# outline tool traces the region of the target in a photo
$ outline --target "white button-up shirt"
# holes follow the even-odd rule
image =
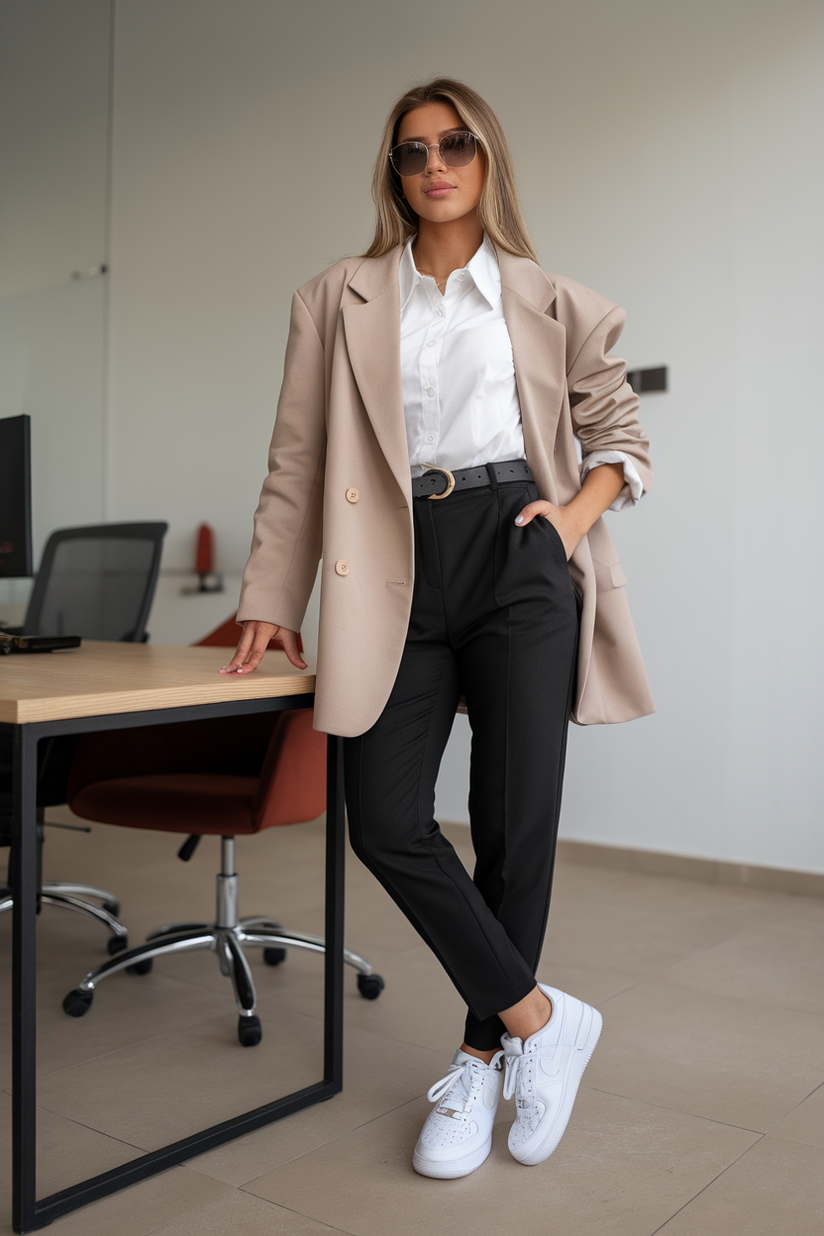
[[[404,248],[399,267],[401,315],[401,374],[408,448],[413,477],[421,475],[432,463],[451,470],[526,457],[511,343],[504,318],[499,267],[492,242],[486,237],[466,267],[451,273],[442,296],[433,278],[419,274],[411,252],[413,237]],[[582,478],[590,468],[602,463],[623,462],[625,486],[610,509],[618,510],[639,500],[643,488],[632,460],[622,452],[608,451],[590,453],[582,466]]]

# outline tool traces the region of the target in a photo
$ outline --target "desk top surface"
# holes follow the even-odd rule
[[[17,724],[250,699],[310,693],[316,689],[314,673],[293,668],[282,651],[267,651],[259,668],[248,675],[221,676],[217,670],[231,658],[232,648],[164,646],[85,640],[80,648],[58,652],[0,656],[0,721]]]

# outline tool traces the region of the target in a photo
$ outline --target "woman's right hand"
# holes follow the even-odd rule
[[[243,632],[233,659],[228,665],[220,668],[219,672],[223,674],[235,673],[244,674],[252,671],[258,666],[271,639],[276,638],[282,642],[283,648],[291,664],[302,670],[307,668],[297,649],[296,633],[284,627],[258,620],[251,620],[243,623]]]

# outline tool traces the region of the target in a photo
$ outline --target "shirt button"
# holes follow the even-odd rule
[[[338,560],[335,564],[335,572],[340,576],[344,576],[348,575],[350,568],[349,564],[347,560]]]
[[[431,435],[427,435],[426,440],[429,444],[435,441],[435,439],[434,435],[429,434]]]
[[[428,397],[432,397],[435,393],[433,388],[431,387],[427,387],[425,392]]]
[[[434,340],[430,340],[429,342],[428,340],[427,347],[431,348],[435,346],[435,342]]]
[[[359,492],[357,488],[351,487],[346,489],[345,496],[347,501],[353,504],[359,502]]]
[[[438,317],[443,317],[445,312],[442,306],[438,306],[435,312]]]

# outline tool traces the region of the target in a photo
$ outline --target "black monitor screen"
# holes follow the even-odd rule
[[[32,575],[31,490],[30,452],[30,418],[25,415],[0,419],[0,578],[26,577]]]

